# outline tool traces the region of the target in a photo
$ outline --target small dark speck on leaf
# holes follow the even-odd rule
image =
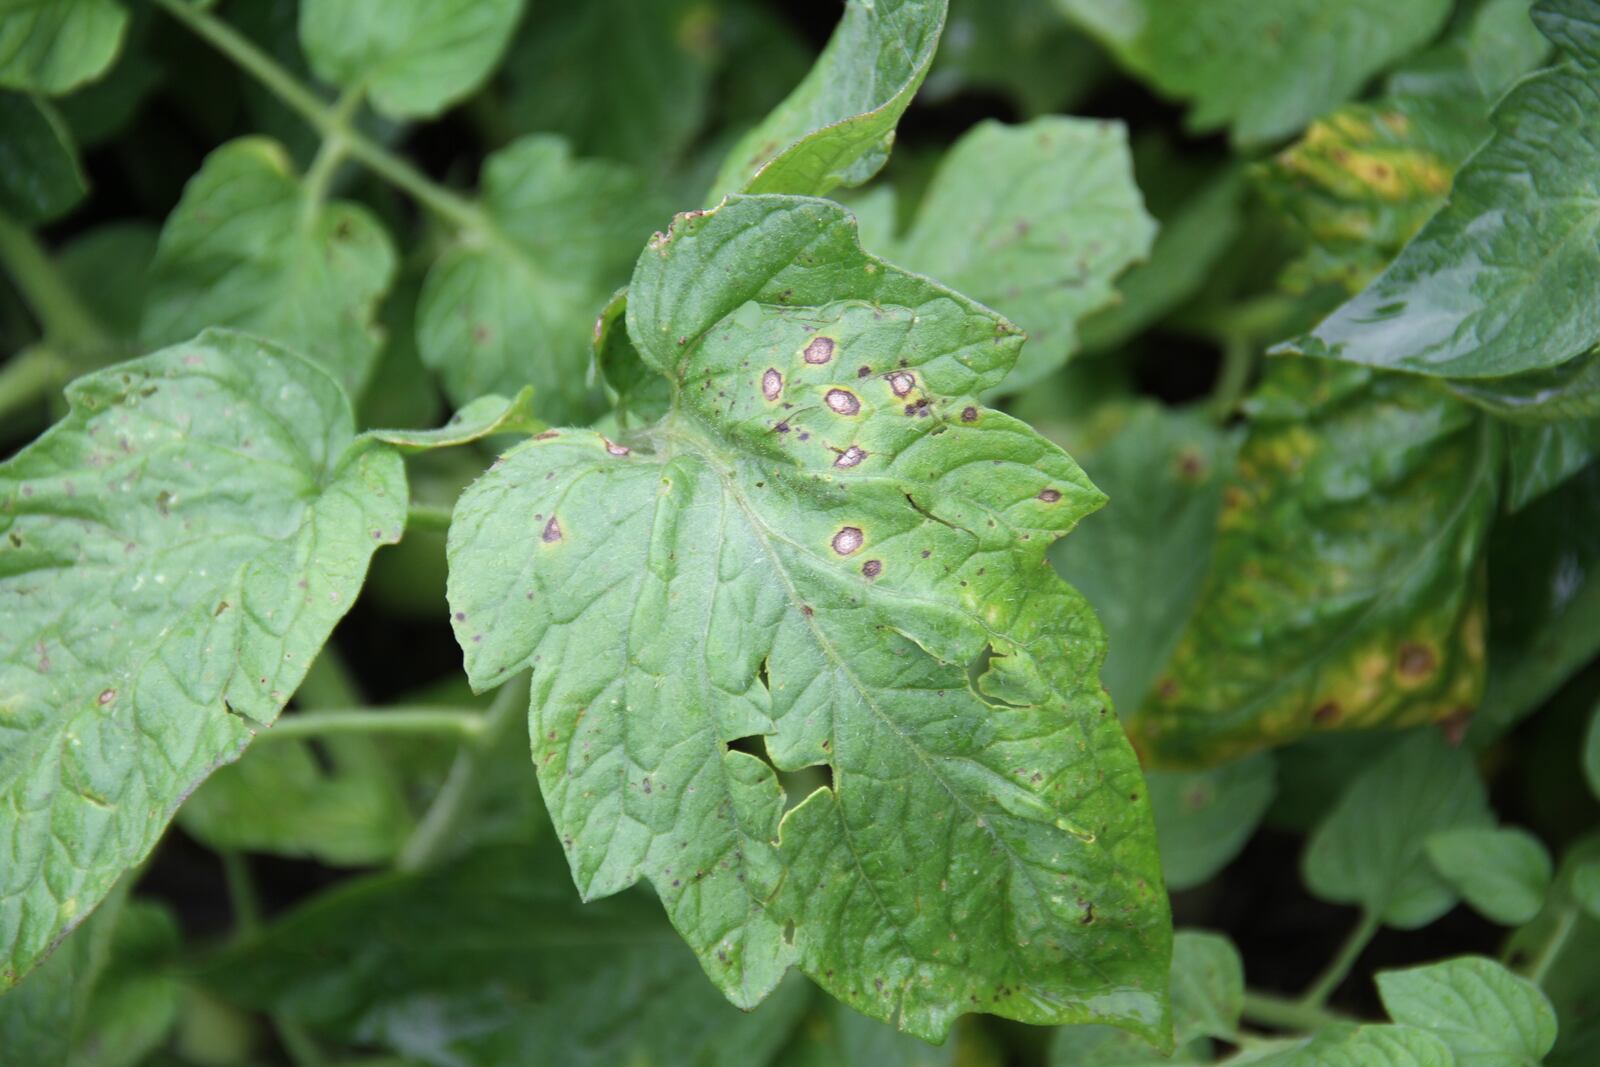
[[[978,409],[974,406],[968,406],[963,409],[960,417],[963,422],[971,423],[977,420],[978,416]]]
[[[776,401],[782,394],[783,380],[781,373],[775,368],[767,368],[762,377],[762,393],[767,401]]]
[[[556,517],[552,516],[544,526],[541,537],[543,542],[550,543],[561,541],[563,537],[563,532]]]
[[[862,567],[862,573],[869,578],[875,578],[882,572],[882,563],[878,560],[867,560]]]
[[[1398,659],[1398,667],[1401,677],[1410,680],[1418,680],[1431,674],[1435,666],[1435,655],[1431,649],[1419,643],[1409,642],[1400,647]]]
[[[117,695],[117,691],[113,688],[108,688],[101,691],[98,696],[97,701],[100,706],[104,706],[108,705],[114,701]]]
[[[870,376],[871,372],[871,368],[867,365],[863,365],[858,368],[857,373],[857,378],[866,378]]]
[[[1060,501],[1061,497],[1061,493],[1057,490],[1050,488],[1046,488],[1038,493],[1038,499],[1046,503],[1055,503]]]

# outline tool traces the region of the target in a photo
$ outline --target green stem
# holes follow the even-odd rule
[[[109,347],[111,342],[92,314],[67,284],[49,255],[29,231],[4,215],[0,215],[0,262],[14,281],[38,320],[46,341],[61,350],[61,354],[71,357]]]
[[[443,856],[452,844],[463,822],[471,817],[485,782],[484,766],[500,743],[504,741],[521,718],[527,714],[529,681],[525,673],[503,685],[484,716],[477,744],[460,748],[443,786],[401,852],[396,864],[401,871],[416,871],[431,865]]]
[[[1538,954],[1529,965],[1526,972],[1526,977],[1535,984],[1542,986],[1551,967],[1560,954],[1577,924],[1579,916],[1579,907],[1575,904],[1569,903],[1562,911],[1556,921],[1555,927]]]
[[[1310,1032],[1335,1023],[1349,1021],[1345,1016],[1335,1012],[1271,994],[1247,990],[1243,1002],[1243,1018],[1250,1022],[1277,1030]]]
[[[257,735],[257,743],[355,734],[416,735],[450,735],[469,741],[477,739],[484,731],[485,717],[478,712],[456,707],[398,706],[379,709],[359,708],[320,710],[284,716],[272,727]]]
[[[305,180],[305,198],[303,204],[303,222],[308,225],[314,222],[326,197],[334,175],[347,153],[348,145],[344,134],[359,107],[363,93],[358,88],[347,91],[334,106],[332,113],[338,128],[326,132],[316,155],[306,173]]]
[[[270,56],[223,21],[183,0],[154,0],[157,5],[231,59],[320,132],[325,139],[338,139],[350,156],[445,219],[470,232],[492,235],[496,232],[478,206],[432,181],[409,163],[385,149],[342,121],[335,108],[327,105]]]
[[[407,530],[446,532],[450,525],[454,508],[444,506],[412,503],[408,511]]]
[[[1381,928],[1381,919],[1369,911],[1363,911],[1360,921],[1348,936],[1336,956],[1324,971],[1312,984],[1298,1002],[1302,1007],[1321,1008],[1331,994],[1342,984],[1362,952]]]
[[[52,391],[59,388],[70,375],[65,362],[52,351],[42,347],[35,347],[20,353],[0,368],[0,421],[6,418],[16,411],[34,403]]]

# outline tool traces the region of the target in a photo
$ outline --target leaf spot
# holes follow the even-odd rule
[[[853,468],[858,465],[867,457],[868,453],[856,445],[852,445],[840,453],[834,464],[835,467],[843,469]]]
[[[862,566],[862,573],[869,579],[878,577],[882,570],[882,565],[881,561],[875,559],[866,561]]]
[[[902,398],[909,394],[916,384],[915,376],[907,371],[894,371],[886,376],[894,395]]]
[[[1038,493],[1038,499],[1046,503],[1052,504],[1060,501],[1061,497],[1061,492],[1052,488],[1046,488]]]
[[[835,348],[834,340],[825,336],[817,336],[810,341],[803,353],[803,357],[806,363],[816,365],[826,364],[833,356]]]
[[[1433,672],[1437,661],[1432,650],[1424,644],[1409,642],[1401,646],[1398,656],[1398,668],[1400,676],[1405,679],[1414,681],[1424,679]]]
[[[552,516],[544,526],[541,537],[544,543],[552,543],[561,541],[563,537],[563,532],[556,517]]]
[[[762,392],[766,400],[775,401],[781,396],[783,387],[783,379],[781,373],[775,368],[769,368],[762,375]]]
[[[828,407],[838,414],[849,416],[853,416],[859,413],[861,405],[857,397],[846,389],[835,388],[829,390],[825,397]]]
[[[847,526],[840,529],[833,537],[831,543],[833,549],[838,555],[847,556],[858,550],[864,542],[863,532],[859,528],[852,526]]]

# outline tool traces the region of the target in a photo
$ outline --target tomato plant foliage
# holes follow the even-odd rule
[[[1600,542],[1600,3],[1595,0],[847,0],[824,13],[766,1],[0,2],[0,551],[0,1062],[36,1065],[972,1064],[1581,1067],[1599,1058]]]

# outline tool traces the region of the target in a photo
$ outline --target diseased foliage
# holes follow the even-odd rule
[[[1600,1049],[1600,137],[1600,0],[649,0],[53,0],[0,2],[0,1062],[38,1067],[502,1067],[507,1064],[786,1067],[1593,1067]]]

